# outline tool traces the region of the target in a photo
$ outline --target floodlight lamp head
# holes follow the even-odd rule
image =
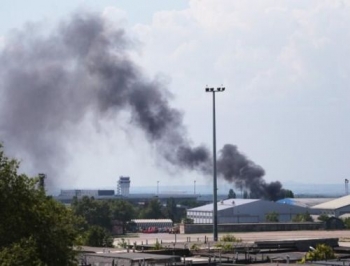
[[[209,88],[204,89],[207,91],[205,92],[209,92],[210,91]]]

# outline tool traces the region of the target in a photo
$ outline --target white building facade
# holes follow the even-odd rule
[[[117,184],[117,193],[118,195],[127,196],[130,194],[130,186],[131,180],[130,182],[130,177],[126,177],[120,176],[118,181]]]
[[[233,223],[249,223],[266,222],[266,215],[273,212],[277,213],[280,222],[290,222],[295,215],[308,212],[310,213],[310,209],[303,207],[277,203],[259,199],[227,199],[229,200],[224,200],[217,203],[218,224]],[[187,218],[193,219],[195,224],[208,224],[213,223],[213,204],[208,204],[206,205],[187,210]]]

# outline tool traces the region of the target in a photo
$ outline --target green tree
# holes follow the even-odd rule
[[[301,262],[304,263],[306,263],[306,261],[314,261],[323,260],[334,259],[335,257],[335,255],[333,249],[329,246],[325,244],[318,244],[315,249],[309,251],[302,260]]]
[[[243,195],[243,199],[248,199],[248,192],[245,190],[244,189]]]
[[[136,212],[134,206],[130,203],[126,201],[122,200],[118,200],[110,202],[111,215],[112,221],[116,220],[122,222],[123,228],[123,233],[127,232],[126,231],[127,223],[132,220],[130,219],[136,218]]]
[[[230,189],[228,195],[227,199],[235,199],[236,198],[236,194],[233,189]]]
[[[161,204],[158,199],[152,199],[146,204],[145,208],[141,210],[140,214],[140,218],[143,219],[159,219],[164,218],[164,215],[162,211],[162,207]]]
[[[313,222],[313,220],[309,212],[305,212],[305,213],[298,214],[293,217],[292,221],[295,222]]]
[[[178,223],[181,222],[182,219],[186,217],[186,207],[177,204],[177,203],[174,198],[168,198],[167,201],[164,211],[165,218],[171,219],[174,223]],[[194,202],[195,204],[195,201],[189,201],[188,203]]]
[[[19,164],[16,160],[7,158],[4,153],[2,145],[0,145],[0,234],[0,257],[1,265],[26,265],[29,260],[29,265],[76,265],[76,254],[72,248],[78,236],[78,232],[77,228],[81,221],[73,215],[71,211],[61,204],[51,198],[46,196],[44,190],[37,189],[38,183],[38,178],[28,178],[26,175],[17,173]]]
[[[94,226],[90,226],[86,233],[85,238],[84,244],[88,246],[99,247],[113,247],[113,239],[110,233],[104,228],[99,226],[93,225]]]
[[[286,189],[284,189],[284,197],[281,198],[294,198],[294,194],[293,191]]]
[[[186,218],[188,217],[184,218],[183,218],[181,222],[184,224],[193,224],[194,222],[194,220],[190,218]]]
[[[269,212],[271,213],[266,213],[265,218],[267,222],[279,222],[279,214],[276,212]]]
[[[71,206],[73,211],[75,215],[83,217],[86,221],[88,225],[94,225],[102,227],[108,230],[111,230],[111,212],[110,205],[107,201],[103,201],[97,200],[92,197],[85,196],[80,199],[74,198]]]
[[[346,218],[344,218],[343,221],[346,229],[350,229],[350,217]]]
[[[23,239],[7,247],[1,249],[0,253],[0,257],[1,265],[7,266],[16,265],[33,265],[44,266],[44,263],[40,260],[40,256],[37,249],[37,242],[31,237],[29,238]]]
[[[329,218],[330,217],[326,214],[322,214],[318,216],[317,220],[324,222],[326,222]]]
[[[179,201],[179,205],[180,205],[185,208],[190,209],[188,208],[193,208],[197,207],[201,205],[196,199],[187,199]]]

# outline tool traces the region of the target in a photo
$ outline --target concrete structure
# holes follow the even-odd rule
[[[133,219],[132,222],[136,222],[135,223],[138,228],[158,227],[156,228],[169,228],[173,226],[173,221],[170,219]]]
[[[320,222],[304,222],[300,223],[288,222],[265,223],[241,223],[219,224],[218,227],[218,232],[223,233],[231,232],[235,232],[235,237],[237,232],[251,232],[288,231],[311,230],[320,230],[324,229],[324,224]],[[180,234],[202,234],[204,233],[209,234],[212,232],[212,224],[180,224]]]
[[[318,212],[320,214],[325,214],[329,216],[339,217],[345,214],[350,213],[350,195],[349,195],[329,201],[316,205],[311,208],[314,212]]]
[[[157,195],[152,193],[144,193],[130,194],[126,196],[119,195],[115,194],[114,190],[85,190],[73,189],[71,190],[62,190],[58,196],[54,196],[55,199],[63,203],[67,204],[71,203],[74,197],[80,198],[84,196],[93,197],[99,200],[125,200],[134,204],[142,205],[149,201],[153,199],[158,199],[161,204],[166,204],[167,200],[174,199],[176,203],[183,201],[189,200],[193,200],[193,201],[197,200],[198,195],[188,194],[161,194]]]
[[[309,208],[284,204],[258,199],[229,199],[218,202],[218,224],[237,223],[254,223],[265,222],[266,220],[265,216],[269,213],[274,212],[278,213],[280,222],[287,222],[291,221],[293,216],[301,213],[310,212]],[[208,224],[212,223],[213,204],[208,204],[206,205],[187,210],[187,217],[194,220],[194,224]]]
[[[136,252],[138,253],[132,252],[128,253],[124,252],[123,253],[117,252],[112,252],[108,249],[104,249],[104,252],[102,253],[81,252],[79,260],[80,264],[78,265],[105,265],[103,266],[112,265],[137,266],[141,265],[145,266],[164,265],[164,266],[171,265],[175,262],[179,263],[181,260],[180,256],[168,255],[151,254]]]
[[[83,190],[77,189],[74,189],[70,190],[61,190],[59,197],[64,198],[82,197],[85,196],[92,197],[107,196],[114,196],[114,190],[101,190],[87,189]]]
[[[127,196],[129,195],[130,185],[130,177],[126,177],[120,176],[118,181],[117,188],[117,193],[118,195]]]

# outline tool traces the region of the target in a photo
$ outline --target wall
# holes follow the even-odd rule
[[[247,223],[225,224],[218,224],[218,232],[245,232],[266,231],[281,231],[304,230],[319,230],[324,228],[323,223],[319,222],[312,222],[308,223]],[[192,234],[193,233],[212,233],[213,229],[213,224],[180,224],[180,233]]]

